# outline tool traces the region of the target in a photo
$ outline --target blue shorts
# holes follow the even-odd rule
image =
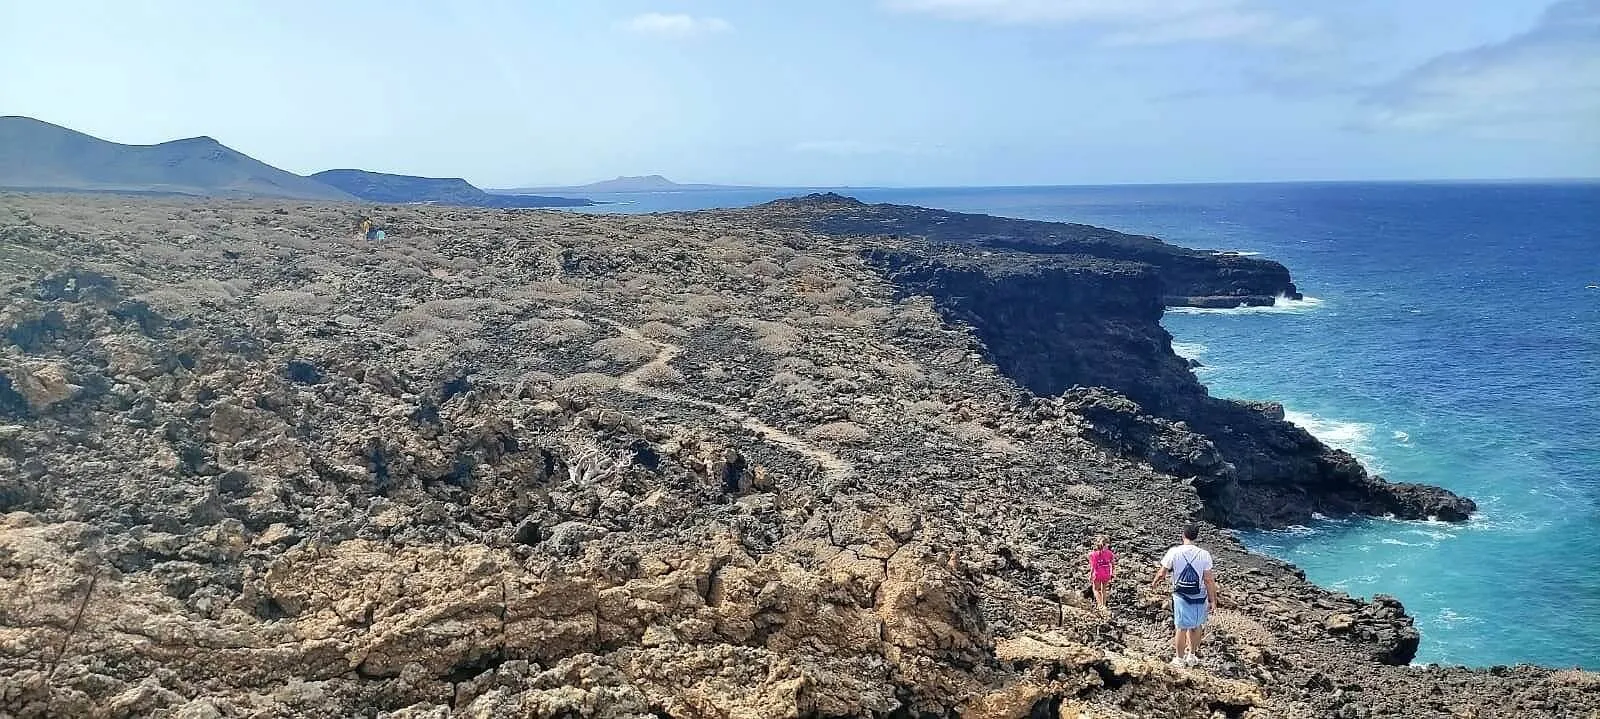
[[[1173,611],[1175,627],[1180,630],[1195,629],[1201,627],[1206,621],[1209,610],[1209,604],[1204,601],[1197,603],[1191,603],[1175,593],[1173,598]]]

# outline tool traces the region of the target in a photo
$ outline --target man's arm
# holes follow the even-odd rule
[[[1150,584],[1150,589],[1158,589],[1161,581],[1164,579],[1168,571],[1166,567],[1162,565],[1159,565],[1155,576]]]
[[[1214,580],[1212,569],[1207,569],[1203,574],[1203,581],[1206,587],[1208,603],[1211,609],[1216,609],[1219,600],[1219,596],[1217,586]]]

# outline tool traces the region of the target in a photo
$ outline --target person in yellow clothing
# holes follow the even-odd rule
[[[363,215],[358,225],[357,239],[365,239],[371,241],[383,240],[385,236],[384,230],[379,226],[375,222],[370,216]]]

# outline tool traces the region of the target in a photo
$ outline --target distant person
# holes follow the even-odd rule
[[[1096,538],[1094,545],[1095,549],[1088,554],[1091,584],[1094,596],[1100,610],[1109,613],[1107,602],[1108,588],[1114,577],[1116,560],[1115,554],[1109,547],[1109,538],[1103,535]]]
[[[376,241],[383,240],[385,236],[383,229],[369,216],[364,215],[358,223],[357,239],[363,238],[369,241]]]
[[[1203,626],[1211,610],[1215,608],[1218,594],[1213,574],[1213,560],[1210,552],[1194,544],[1199,536],[1199,524],[1191,523],[1184,527],[1181,544],[1170,548],[1162,559],[1151,585],[1152,590],[1158,588],[1163,578],[1171,577],[1172,598],[1175,633],[1173,641],[1174,655],[1171,664],[1178,667],[1193,666],[1199,662],[1196,654],[1204,632]]]

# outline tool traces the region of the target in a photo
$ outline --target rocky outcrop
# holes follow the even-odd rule
[[[1159,282],[1155,290],[1158,301],[1166,305],[1218,308],[1272,305],[1277,298],[1301,299],[1287,269],[1280,263],[1234,254],[1177,247],[1150,236],[1133,235],[1088,225],[1027,220],[885,204],[867,204],[832,192],[773,202],[763,208],[788,221],[818,231],[847,236],[911,236],[952,245],[1014,251],[1032,256],[1065,255],[1074,264],[1119,262],[1139,264]]]
[[[1192,477],[1224,461],[1223,446],[1112,391],[1041,398],[1023,390],[985,357],[986,340],[923,297],[904,297],[860,256],[861,242],[790,229],[783,216],[602,217],[415,207],[395,208],[383,246],[348,239],[345,208],[212,203],[204,206],[101,198],[5,197],[0,209],[0,372],[12,385],[0,423],[0,714],[23,717],[496,717],[623,719],[766,717],[1047,717],[1556,716],[1594,709],[1592,674],[1523,669],[1403,668],[1420,639],[1398,602],[1362,600],[1315,587],[1290,565],[1250,554],[1228,535],[1205,530],[1227,588],[1200,668],[1177,671],[1164,663],[1170,608],[1136,587],[1178,521],[1207,507]],[[1098,615],[1084,597],[1082,549],[1095,534],[1109,534],[1132,575],[1115,585],[1115,617]],[[1107,447],[1115,428],[1124,443],[1162,449],[1159,462]]]
[[[1355,514],[1463,520],[1476,508],[1472,501],[1440,488],[1390,482],[1370,475],[1349,453],[1328,447],[1304,430],[1283,420],[1282,407],[1211,398],[1183,359],[1171,350],[1171,337],[1160,325],[1166,276],[1151,265],[1126,260],[1010,250],[977,250],[913,240],[896,249],[867,248],[862,256],[907,294],[931,296],[947,320],[972,326],[995,365],[1021,385],[1042,396],[1067,394],[1064,406],[1090,419],[1095,436],[1118,450],[1147,459],[1164,471],[1191,478],[1206,504],[1205,517],[1226,527],[1279,527],[1309,521],[1314,513],[1332,516]],[[1218,260],[1209,271],[1222,278],[1230,277],[1230,263]],[[888,206],[875,206],[879,215],[892,211]],[[1116,395],[1087,388],[1108,388]],[[1207,284],[1197,276],[1190,283]]]

